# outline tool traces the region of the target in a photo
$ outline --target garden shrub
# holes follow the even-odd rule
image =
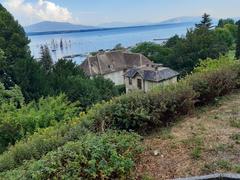
[[[189,85],[183,82],[179,82],[178,84],[174,84],[166,86],[161,86],[155,89],[148,93],[139,92],[135,92],[115,98],[111,101],[96,105],[88,112],[90,116],[88,120],[91,119],[94,123],[94,127],[98,130],[102,130],[110,128],[115,129],[129,130],[133,130],[141,133],[146,132],[154,128],[165,125],[169,123],[175,118],[179,115],[187,113],[193,109],[194,105],[195,93]]]
[[[225,56],[222,56],[221,58],[217,60],[209,59],[202,61],[199,66],[195,68],[194,73],[186,78],[186,79],[193,88],[194,91],[199,95],[198,97],[197,104],[206,104],[212,101],[217,97],[222,96],[228,93],[237,87],[240,70],[240,65],[238,61],[232,60]]]
[[[78,141],[68,143],[56,151],[51,152],[38,161],[29,161],[19,168],[0,174],[0,178],[7,179],[22,179],[20,180],[29,179],[76,179],[124,179],[128,178],[134,166],[135,161],[142,149],[139,142],[140,138],[138,135],[132,133],[120,132],[109,132],[99,135],[89,133]]]
[[[42,129],[30,136],[18,142],[13,146],[10,147],[7,151],[0,155],[0,172],[6,171],[19,166],[23,164],[25,160],[40,159],[44,155],[53,150],[55,150],[59,147],[70,141],[78,140],[89,131],[86,128],[80,124],[78,118],[69,122],[61,123],[53,127]]]
[[[67,99],[65,95],[61,95],[56,97],[41,98],[38,102],[32,102],[26,105],[22,104],[19,108],[13,103],[11,102],[0,105],[0,153],[5,150],[7,146],[13,144],[18,140],[24,137],[28,134],[34,133],[37,129],[51,126],[61,121],[67,121],[78,115],[79,109],[76,103],[70,103]]]

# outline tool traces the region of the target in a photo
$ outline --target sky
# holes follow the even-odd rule
[[[186,16],[200,16],[205,12],[216,18],[240,17],[239,9],[240,5],[240,0],[0,0],[0,3],[11,12],[18,21],[24,26],[43,21],[48,21],[69,22],[77,24],[90,25],[97,25],[105,23],[116,22],[139,23],[148,22],[146,23],[155,22],[160,22],[172,18]]]

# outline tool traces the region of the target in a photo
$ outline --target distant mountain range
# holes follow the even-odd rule
[[[44,21],[42,22],[28,26],[24,28],[26,32],[42,32],[57,31],[61,31],[78,30],[93,29],[97,27],[81,25],[78,25],[65,22],[56,22],[48,21]]]
[[[65,22],[57,22],[45,21],[35,24],[25,27],[25,31],[28,33],[47,32],[57,32],[61,31],[62,32],[66,31],[91,30],[105,28],[114,28],[121,27],[140,26],[154,25],[167,24],[176,24],[187,23],[191,23],[193,24],[198,23],[201,21],[201,17],[179,17],[170,19],[157,23],[141,22],[143,23],[132,23],[120,22],[116,22],[101,24],[97,26],[94,26],[78,25]],[[214,18],[213,18],[213,23],[217,25],[218,19]]]

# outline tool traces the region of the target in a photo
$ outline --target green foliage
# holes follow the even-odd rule
[[[176,35],[169,39],[166,43],[162,45],[151,43],[143,43],[138,45],[131,50],[134,52],[143,53],[147,57],[157,63],[161,63],[179,72],[183,75],[191,72],[195,66],[199,63],[199,59],[214,58],[218,58],[221,54],[225,54],[233,44],[235,36],[233,35],[235,32],[234,28],[226,25],[228,27],[212,29],[211,26],[211,20],[209,15],[205,14],[201,23],[197,25],[195,29],[189,29],[185,37],[181,38]]]
[[[229,30],[225,28],[216,28],[215,30],[215,34],[217,41],[222,43],[224,44],[225,42],[227,46],[230,47],[232,46],[234,39],[234,38]]]
[[[204,15],[202,17],[202,21],[198,24],[196,24],[196,28],[200,29],[203,28],[210,29],[212,26],[212,21],[209,14],[204,13]]]
[[[82,70],[79,65],[78,65],[72,61],[61,59],[55,64],[53,66],[52,78],[51,83],[55,94],[63,92],[68,96],[69,100],[73,102],[78,101],[80,102],[81,107],[85,109],[95,103],[104,100],[108,100],[115,96],[119,94],[117,89],[112,81],[105,79],[102,77],[96,77],[92,79],[87,78],[84,74]]]
[[[199,95],[197,100],[199,104],[203,104],[208,103],[215,100],[216,97],[222,96],[228,93],[237,86],[239,70],[239,69],[235,67],[239,67],[239,62],[238,62],[234,60],[228,59],[229,58],[224,56],[217,60],[209,59],[206,60],[201,62],[199,66],[194,70],[195,72],[194,74],[186,78],[186,79],[193,88],[195,92]]]
[[[19,106],[23,105],[24,101],[24,98],[20,89],[18,86],[16,86],[12,88],[7,90],[6,88],[5,90],[5,86],[1,83],[0,84],[0,109],[3,105],[4,104],[10,104],[8,103],[12,104],[17,107],[18,106]]]
[[[178,83],[180,84],[161,87],[145,95],[143,92],[137,92],[125,95],[114,99],[109,102],[104,103],[95,105],[89,112],[91,120],[91,114],[94,122],[97,129],[103,130],[107,128],[113,128],[129,130],[135,130],[139,132],[146,132],[151,129],[157,127],[169,124],[171,121],[179,115],[188,113],[193,107],[195,94],[191,88],[191,87],[184,83]]]
[[[208,86],[195,86],[199,82],[193,83],[196,77],[199,81],[201,85],[206,80],[203,74],[208,74],[207,77],[211,79],[211,76],[216,77],[215,72],[224,72],[225,78],[232,82],[231,75],[225,73],[225,69],[233,68],[232,72],[239,71],[240,66],[238,61],[228,60],[226,56],[218,60],[208,60],[201,63],[200,67],[195,69],[196,72],[174,85],[164,86],[165,87],[160,86],[148,93],[136,92],[125,95],[115,98],[110,101],[97,104],[85,113],[81,113],[80,118],[75,120],[70,121],[63,124],[59,124],[55,127],[50,127],[45,130],[41,130],[33,135],[24,140],[18,142],[7,151],[0,156],[0,171],[5,171],[17,167],[27,160],[35,159],[39,159],[48,152],[53,151],[70,141],[74,142],[80,139],[87,131],[85,130],[104,131],[108,128],[117,129],[133,130],[138,132],[145,133],[154,128],[163,127],[172,123],[181,115],[186,114],[192,110],[197,101],[199,103],[206,103],[205,99],[204,92],[209,90]],[[210,89],[215,91],[211,94],[211,100],[213,95],[217,97],[220,93],[215,93],[216,89],[222,89],[222,75],[217,81],[215,88],[212,88],[212,84]],[[199,154],[198,148],[194,154]],[[230,84],[229,90],[234,87]],[[207,81],[208,83],[212,81]]]
[[[37,132],[30,136],[18,142],[13,146],[12,146],[5,152],[0,156],[0,172],[9,170],[23,164],[25,160],[30,160],[34,159],[36,160],[41,159],[42,156],[53,150],[54,150],[68,142],[72,141],[77,140],[87,133],[87,130],[80,124],[78,119],[75,119],[68,122],[61,123],[54,126],[43,129],[41,129]]]
[[[226,24],[225,26],[224,24],[224,29],[228,30],[231,34],[234,39],[234,43],[236,41],[237,37],[237,33],[238,29],[237,25],[233,24]]]
[[[15,80],[14,72],[12,68],[15,64],[17,62],[24,59],[29,58],[31,57],[28,45],[29,41],[30,42],[26,36],[25,35],[24,29],[19,25],[17,21],[15,21],[12,15],[0,4],[0,48],[4,53],[5,57],[4,64],[5,64],[4,71],[4,80],[2,80],[7,87],[8,88],[14,85],[14,78]],[[0,69],[0,76],[1,74],[1,67]]]
[[[238,28],[237,32],[236,47],[236,56],[235,54],[236,59],[240,59],[240,21],[237,22],[238,27],[237,30]]]
[[[1,174],[0,177],[7,179],[11,178],[20,179],[49,179],[53,178],[60,179],[77,179],[81,178],[88,179],[114,179],[118,178],[123,179],[128,178],[134,166],[134,161],[142,149],[139,143],[139,135],[122,132],[109,132],[101,135],[89,134],[82,137],[79,141],[68,143],[56,151],[51,152],[38,161],[30,161],[17,169]]]
[[[225,19],[220,19],[218,23],[218,27],[222,28],[226,25],[229,24],[234,25],[235,23],[235,21],[233,19],[229,18]]]
[[[49,50],[48,46],[45,45],[40,47],[40,51],[41,57],[39,62],[46,73],[50,73],[52,69],[53,63],[53,61],[50,54],[50,50]]]
[[[131,50],[131,51],[136,53],[140,53],[147,57],[156,63],[162,63],[167,64],[169,59],[169,56],[173,53],[171,49],[170,48],[166,48],[154,43],[150,42],[139,43],[135,48],[134,46]]]
[[[51,88],[49,86],[49,81],[45,79],[48,78],[38,62],[33,59],[24,59],[18,61],[13,68],[14,70],[15,82],[20,86],[26,101],[27,102],[29,102],[33,100],[37,100],[43,96],[47,96],[51,92]]]
[[[0,147],[1,151],[5,149],[8,145],[14,144],[18,140],[24,137],[28,134],[34,133],[37,129],[46,127],[51,126],[61,121],[67,121],[76,116],[79,111],[75,104],[71,104],[64,95],[61,95],[57,97],[49,97],[45,99],[41,98],[38,103],[32,102],[26,105],[22,104],[21,108],[12,103],[5,103],[0,106],[0,115],[1,113],[0,122]]]

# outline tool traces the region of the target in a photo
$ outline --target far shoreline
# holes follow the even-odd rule
[[[182,23],[177,23],[159,24],[149,25],[133,26],[121,27],[103,28],[84,29],[78,30],[72,30],[54,31],[36,32],[27,32],[26,34],[29,36],[39,36],[46,35],[63,34],[67,34],[83,32],[88,32],[105,31],[115,30],[128,29],[142,28],[149,27],[154,27],[169,28],[173,28],[177,26],[182,26],[191,25],[195,24],[192,22],[186,22]]]

